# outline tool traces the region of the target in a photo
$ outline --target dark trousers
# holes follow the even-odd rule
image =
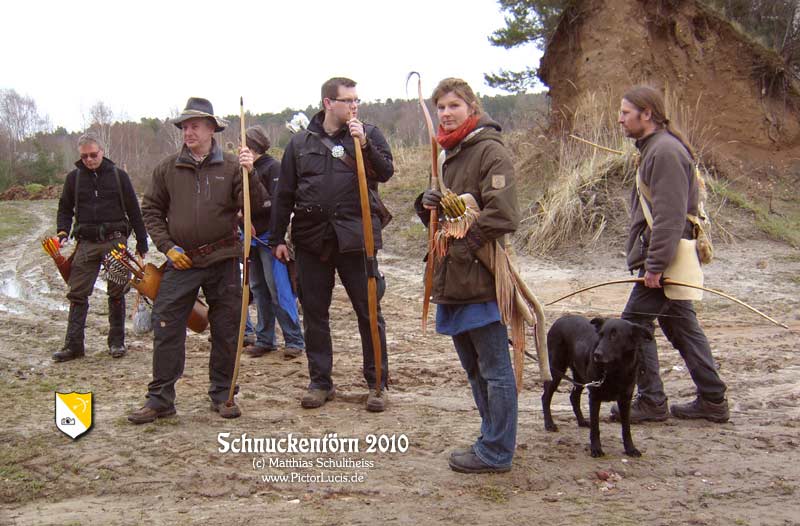
[[[670,300],[665,296],[663,288],[648,288],[638,282],[633,289],[621,318],[645,326],[652,333],[655,328],[653,323],[656,318],[664,334],[683,359],[696,386],[697,393],[707,399],[715,400],[723,397],[727,387],[721,379],[716,369],[708,341],[698,322],[692,302],[688,300]],[[654,339],[642,348],[641,367],[638,378],[638,389],[639,395],[658,405],[667,399],[659,373],[659,363],[656,343]]]
[[[209,365],[209,396],[213,402],[225,402],[228,398],[234,368],[242,294],[241,277],[238,258],[231,258],[205,268],[193,268],[186,270],[176,270],[171,265],[167,266],[153,307],[152,322],[154,330],[153,359],[153,380],[148,384],[147,406],[157,410],[173,407],[176,398],[175,384],[182,375],[185,363],[186,325],[201,286],[209,307],[209,320],[212,338]]]
[[[298,249],[296,253],[300,294],[300,299],[303,309],[304,334],[310,379],[310,388],[331,389],[333,385],[331,375],[332,371],[333,353],[329,319],[329,314],[336,271],[350,299],[357,317],[362,346],[363,362],[363,374],[370,388],[374,388],[376,383],[375,363],[369,322],[366,263],[363,252],[343,253],[334,250],[324,262],[319,255]],[[378,324],[382,350],[382,387],[386,386],[388,375],[388,361],[386,347],[385,322],[378,303]],[[382,297],[386,285],[382,276],[378,280],[378,299]]]
[[[71,315],[67,331],[67,345],[73,344],[82,348],[86,313],[88,309],[88,299],[92,294],[102,263],[103,257],[121,242],[125,244],[125,239],[121,238],[102,242],[82,240],[78,242],[75,255],[72,262],[67,297],[71,305],[71,310],[83,314],[79,316]],[[110,330],[108,336],[108,345],[120,346],[124,344],[125,294],[130,288],[128,283],[120,284],[109,280],[107,286]]]

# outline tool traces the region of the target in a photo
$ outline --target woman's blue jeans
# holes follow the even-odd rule
[[[501,322],[495,322],[488,325],[452,336],[461,363],[467,374],[472,390],[474,399],[481,417],[481,434],[476,441],[473,448],[477,456],[486,464],[497,467],[506,467],[511,465],[515,449],[518,412],[516,386],[509,351],[507,329]]]

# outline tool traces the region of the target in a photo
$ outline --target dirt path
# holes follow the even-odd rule
[[[595,460],[588,455],[588,432],[575,426],[565,387],[553,400],[559,433],[543,431],[536,364],[528,361],[521,403],[518,448],[513,471],[506,475],[464,476],[450,471],[446,461],[449,449],[471,443],[480,422],[449,338],[419,332],[421,263],[399,254],[384,253],[380,261],[389,286],[382,307],[387,320],[391,370],[390,408],[383,414],[369,414],[363,408],[367,388],[360,373],[361,351],[355,320],[346,297],[338,286],[331,311],[335,350],[334,370],[338,399],[318,410],[301,410],[298,401],[308,381],[305,359],[286,361],[275,355],[243,360],[240,401],[244,416],[226,422],[210,411],[206,399],[209,342],[204,335],[188,334],[186,373],[178,385],[178,417],[139,427],[128,425],[124,415],[142,404],[151,369],[151,337],[135,337],[128,326],[129,356],[113,361],[105,351],[105,294],[97,290],[91,301],[86,359],[54,365],[48,356],[62,343],[66,320],[63,284],[37,242],[54,215],[54,202],[36,202],[20,206],[20,213],[34,214],[41,222],[30,236],[5,243],[0,294],[0,406],[6,420],[0,438],[0,524],[367,524],[485,524],[670,525],[800,525],[800,356],[798,349],[800,322],[800,253],[778,243],[755,241],[720,247],[718,259],[708,270],[707,285],[728,291],[792,326],[787,332],[713,296],[697,306],[728,389],[733,418],[726,425],[670,420],[663,424],[635,426],[632,434],[644,457],[632,460],[623,454],[618,425],[603,421],[601,429],[606,457]],[[564,263],[526,258],[520,263],[529,285],[545,300],[595,281],[625,277],[621,255],[592,253],[583,261]],[[220,452],[220,433],[261,438],[358,438],[359,452],[316,454],[292,453],[259,454]],[[94,429],[74,442],[54,426],[53,393],[58,390],[94,392]],[[598,288],[546,311],[552,320],[564,312],[615,316],[624,304],[627,286]],[[658,333],[666,391],[674,402],[693,396],[693,385],[679,356]],[[406,452],[366,452],[370,435],[409,441]],[[263,481],[265,475],[296,477],[303,481]],[[342,474],[358,480],[343,483]]]

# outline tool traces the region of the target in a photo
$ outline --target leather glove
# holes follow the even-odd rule
[[[192,262],[190,258],[185,255],[184,249],[176,245],[168,251],[166,255],[170,260],[175,268],[179,270],[186,270],[192,267]]]
[[[421,204],[426,208],[431,209],[438,208],[440,204],[442,198],[442,194],[439,190],[433,189],[429,189],[424,192],[422,197]]]

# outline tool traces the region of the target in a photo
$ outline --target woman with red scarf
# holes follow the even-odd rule
[[[470,86],[462,79],[446,78],[439,83],[432,95],[439,121],[438,141],[443,149],[440,159],[443,185],[458,195],[471,194],[481,211],[464,238],[450,238],[443,258],[435,262],[432,301],[437,304],[436,324],[437,332],[452,336],[455,348],[468,377],[482,421],[479,436],[471,446],[454,450],[449,457],[450,469],[465,473],[494,473],[510,471],[516,442],[517,416],[517,394],[509,351],[507,327],[502,323],[496,299],[494,276],[474,255],[482,246],[516,230],[519,220],[514,184],[514,170],[510,155],[502,142],[499,125],[483,112],[479,102]],[[423,222],[428,223],[431,209],[440,208],[442,193],[431,188],[418,197],[415,207]]]

